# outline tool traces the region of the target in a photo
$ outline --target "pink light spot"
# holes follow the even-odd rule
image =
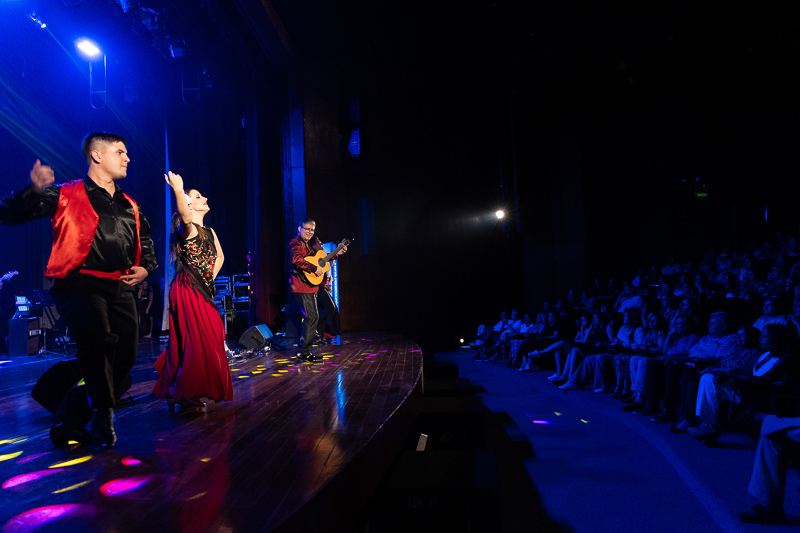
[[[3,533],[16,533],[29,532],[42,527],[62,517],[93,514],[94,509],[91,505],[77,504],[65,504],[61,505],[54,505],[36,508],[22,513],[11,519],[3,526]]]
[[[9,479],[3,483],[2,488],[6,489],[25,484],[36,480],[51,474],[61,472],[65,469],[53,469],[51,470],[45,470],[33,472],[16,476]]]
[[[141,488],[150,480],[151,476],[136,476],[132,477],[113,480],[101,486],[100,491],[104,496],[111,497],[122,495]]]
[[[332,366],[336,367],[340,366],[337,364],[332,364]]]
[[[550,421],[544,420],[532,420],[533,425],[534,424],[543,425],[550,425],[551,423]]]
[[[130,456],[122,459],[121,461],[123,465],[130,466],[141,464],[141,461]]]

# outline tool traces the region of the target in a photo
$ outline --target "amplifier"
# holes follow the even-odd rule
[[[42,340],[41,317],[23,317],[9,319],[9,331],[8,340],[9,356],[15,356],[34,355],[38,353],[42,347]]]

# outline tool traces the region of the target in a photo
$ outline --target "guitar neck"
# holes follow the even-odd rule
[[[324,261],[327,262],[329,261],[338,254],[338,253],[344,246],[345,245],[340,243],[333,251],[324,258]]]

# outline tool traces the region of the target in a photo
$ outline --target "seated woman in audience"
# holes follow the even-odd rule
[[[576,371],[570,374],[567,381],[558,387],[565,391],[581,389],[588,385],[590,381],[594,380],[594,389],[596,393],[609,392],[609,386],[614,374],[610,372],[615,354],[606,353],[587,356],[578,367]],[[644,344],[644,330],[641,325],[641,314],[637,308],[628,308],[624,314],[623,323],[616,336],[609,344],[610,349],[616,352],[629,350],[633,344]]]
[[[711,381],[714,385],[713,393],[706,389],[699,389],[696,415],[702,418],[703,422],[696,427],[687,427],[687,434],[708,444],[715,443],[719,435],[719,401],[728,397],[733,401],[737,390],[746,390],[751,394],[756,393],[766,385],[783,383],[790,377],[796,376],[797,367],[796,362],[797,354],[793,352],[791,333],[789,329],[779,324],[768,324],[762,329],[759,341],[763,353],[752,363],[746,364],[739,368],[730,370],[728,374],[733,380],[729,387],[722,382],[716,383]],[[708,377],[705,385],[709,384]]]
[[[547,322],[546,327],[543,333],[538,339],[533,341],[531,344],[535,349],[527,352],[527,357],[523,364],[523,367],[528,364],[527,370],[539,370],[542,365],[547,363],[541,360],[541,354],[536,350],[542,350],[569,337],[567,331],[569,329],[565,320],[561,319],[554,309],[547,314]],[[533,367],[531,359],[537,359],[539,364]],[[546,353],[552,353],[554,350]]]
[[[534,323],[526,324],[524,321],[520,331],[524,334],[525,338],[524,342],[517,348],[516,352],[509,362],[511,366],[515,365],[527,355],[527,353],[536,348],[539,342],[544,336],[549,334],[545,314],[541,312],[536,315]],[[526,314],[526,321],[530,315]]]
[[[667,335],[667,325],[665,320],[659,315],[655,313],[650,313],[647,318],[647,323],[644,329],[644,339],[642,344],[633,343],[631,347],[634,353],[622,353],[615,356],[613,364],[617,375],[617,385],[613,397],[617,399],[627,399],[633,396],[632,385],[632,379],[633,375],[631,363],[632,357],[648,358],[662,354],[663,345]]]
[[[689,298],[682,299],[679,307],[669,326],[670,331],[674,330],[677,318],[681,317],[690,319],[693,324],[696,324],[698,320],[697,304],[693,299]]]
[[[601,340],[604,333],[601,320],[599,314],[595,313],[591,318],[586,314],[582,314],[580,318],[581,324],[572,343],[565,340],[558,341],[541,350],[535,350],[529,353],[519,371],[522,372],[531,370],[531,361],[537,359],[545,354],[553,353],[556,365],[556,372],[546,379],[552,381],[561,378],[565,373],[566,356],[576,347],[583,347],[592,346]]]
[[[661,345],[663,355],[654,355],[649,357],[639,356],[632,357],[630,362],[631,372],[631,388],[634,393],[629,399],[625,400],[625,405],[621,408],[627,412],[635,412],[645,407],[645,390],[647,363],[650,359],[659,358],[666,359],[676,356],[682,356],[688,354],[690,349],[701,337],[692,331],[694,323],[690,317],[681,316],[677,318],[674,330],[669,332]]]

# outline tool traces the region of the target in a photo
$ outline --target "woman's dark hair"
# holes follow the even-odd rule
[[[180,216],[176,211],[172,217],[170,240],[170,261],[174,262],[178,262],[179,255],[178,254],[179,245],[177,235],[177,229],[180,223]],[[203,241],[207,241],[209,238],[208,232],[201,226],[193,222],[192,223],[196,228],[198,232],[198,240]]]

